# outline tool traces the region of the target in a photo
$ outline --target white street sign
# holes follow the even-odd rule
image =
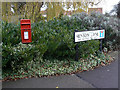
[[[74,39],[75,37],[75,42],[86,41],[88,40],[101,39],[105,38],[105,30],[96,30],[94,31],[85,31],[79,32],[75,32],[75,36]]]

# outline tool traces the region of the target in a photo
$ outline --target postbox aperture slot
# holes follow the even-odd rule
[[[27,29],[31,28],[29,24],[22,24],[21,27],[23,29]]]

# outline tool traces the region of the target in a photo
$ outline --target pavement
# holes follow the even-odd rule
[[[78,73],[70,75],[53,76],[50,77],[36,78],[23,79],[15,81],[6,81],[2,82],[2,87],[5,88],[118,88],[118,51],[116,51],[109,54],[116,59],[115,60],[114,62],[113,62],[109,65],[102,67],[97,68],[93,70],[80,73]]]
[[[7,87],[12,88],[14,88],[12,87],[17,88],[57,88],[55,87],[62,88],[94,88],[92,85],[83,80],[78,78],[77,76],[73,74],[74,75],[69,75],[55,76],[49,78],[43,77],[45,78],[35,78],[27,79],[26,81],[26,79],[14,81],[3,82],[3,88],[9,88]]]
[[[0,90],[2,89],[2,82],[0,80]]]

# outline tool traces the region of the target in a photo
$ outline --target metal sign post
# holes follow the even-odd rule
[[[78,47],[78,42],[75,47],[75,52],[76,50],[75,57],[75,61],[78,61],[78,52],[79,54],[78,50],[79,52]],[[75,32],[78,32],[77,28],[74,33],[74,41],[75,39]]]
[[[100,41],[100,49],[99,49],[101,53],[102,51],[102,38]]]
[[[102,52],[102,39],[99,40],[100,42],[99,46],[100,45],[99,51]],[[105,35],[103,31],[100,32],[100,37],[105,37]],[[101,27],[98,29],[103,29]]]
[[[75,61],[78,61],[78,52],[79,54],[78,49],[78,42],[75,47],[76,52],[75,57]]]

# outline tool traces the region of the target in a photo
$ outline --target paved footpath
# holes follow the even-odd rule
[[[118,88],[118,52],[114,52],[110,54],[115,57],[116,60],[109,65],[104,67],[100,67],[95,69],[92,71],[92,70],[88,72],[87,71],[82,73],[80,73],[69,75],[53,76],[48,78],[48,77],[39,78],[23,79],[15,81],[5,81],[2,83],[2,87],[5,88],[57,88],[55,87],[62,88]]]
[[[74,75],[69,75],[55,76],[48,78],[43,77],[45,78],[35,78],[27,79],[27,80],[25,79],[14,81],[3,82],[3,88],[57,88],[55,87],[64,88],[92,88],[94,87],[85,81],[81,79],[75,75],[73,74]]]

